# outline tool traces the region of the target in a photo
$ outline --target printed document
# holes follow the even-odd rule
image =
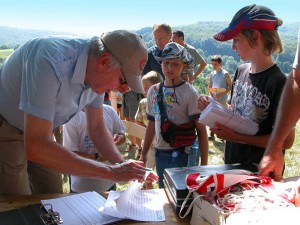
[[[110,192],[106,203],[104,208],[103,213],[114,217],[125,218],[141,221],[165,221],[165,216],[163,206],[168,200],[162,191],[158,189],[140,190],[141,184],[136,181],[129,188],[122,192],[118,191],[112,191]]]
[[[252,135],[256,134],[258,130],[258,124],[255,122],[247,118],[239,116],[235,114],[230,110],[226,108],[222,105],[213,99],[209,98],[210,103],[202,112],[199,119],[200,122],[210,127],[215,128],[215,123],[218,122],[232,129],[236,132],[241,134]]]
[[[60,218],[63,220],[63,225],[87,225],[91,224],[98,225],[108,224],[127,219],[142,221],[165,221],[165,216],[163,207],[168,201],[163,191],[158,189],[144,190],[140,190],[142,184],[135,181],[129,188],[124,191],[110,191],[108,199],[106,199],[96,192],[87,192],[54,199],[44,200],[40,201],[43,205],[47,204],[51,204],[53,210],[59,213]],[[47,205],[46,209],[50,209]]]

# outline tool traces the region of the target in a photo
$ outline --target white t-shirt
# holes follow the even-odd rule
[[[90,154],[94,154],[98,152],[87,133],[87,125],[85,112],[81,112],[73,118],[67,123],[63,127],[63,145],[67,148],[72,151],[76,151]],[[76,176],[71,175],[71,187],[72,191],[77,192],[95,191],[99,192],[103,192],[108,190],[115,183],[108,180],[89,178]],[[121,133],[125,133],[126,129],[124,125],[115,111],[112,107],[107,105],[103,105],[103,114],[106,125],[108,129],[112,134]]]
[[[195,88],[191,85],[185,82],[183,82],[175,87],[175,92],[173,86],[163,86],[163,96],[164,100],[163,104],[167,112],[168,118],[170,120],[174,123],[178,125],[192,121],[198,119],[200,114],[200,109],[198,109],[197,104],[198,94]],[[170,144],[164,141],[161,135],[161,117],[159,107],[157,101],[157,96],[159,89],[160,82],[150,87],[147,97],[147,117],[153,121],[155,121],[155,147],[159,149],[163,149],[167,150],[170,149],[174,149],[174,147],[171,147]]]

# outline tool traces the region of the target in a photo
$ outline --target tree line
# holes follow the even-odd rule
[[[221,55],[223,60],[223,67],[233,76],[238,65],[242,63],[237,54],[231,49],[232,41],[224,42],[218,42],[213,39],[213,35],[227,26],[228,22],[207,22],[200,22],[189,25],[176,26],[171,29],[175,30],[182,30],[185,34],[185,41],[189,44],[195,47],[200,54],[207,62],[209,65],[211,56],[217,54]],[[292,68],[292,64],[295,56],[297,39],[298,30],[300,26],[300,22],[296,23],[285,24],[279,28],[279,34],[282,40],[284,47],[284,52],[278,55],[274,55],[274,60],[280,68],[285,74],[289,74]],[[32,38],[49,35],[64,34],[56,32],[9,28],[7,27],[0,27],[0,46],[4,48],[15,48]],[[152,36],[152,27],[146,27],[135,31],[142,36],[148,47],[152,47],[155,43]],[[211,73],[212,68],[208,65],[201,75],[205,78]],[[0,66],[4,59],[3,56],[0,60]]]

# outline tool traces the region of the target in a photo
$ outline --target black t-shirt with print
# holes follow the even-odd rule
[[[256,135],[267,135],[271,134],[275,121],[276,113],[281,93],[287,77],[282,73],[276,64],[269,68],[261,72],[253,74],[254,73],[249,73],[251,64],[247,63],[240,66],[237,69],[234,77],[230,103],[235,114],[251,119],[259,124],[259,130]],[[240,163],[259,163],[264,153],[265,149],[259,147],[227,141],[225,149],[225,164]]]

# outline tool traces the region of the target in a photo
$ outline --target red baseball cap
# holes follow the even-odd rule
[[[231,22],[227,28],[213,36],[217,41],[225,41],[229,40],[233,38],[241,31],[247,29],[254,29],[271,30],[275,30],[278,26],[282,25],[282,20],[278,18],[272,10],[267,7],[254,4],[242,8],[235,14]]]

